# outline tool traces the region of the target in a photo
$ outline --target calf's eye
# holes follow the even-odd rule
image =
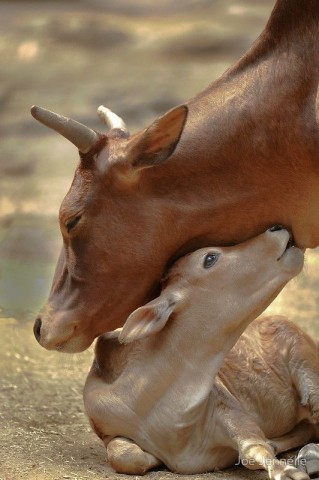
[[[81,218],[81,215],[78,215],[66,223],[66,228],[68,232],[69,233],[78,223]]]
[[[208,253],[205,257],[204,259],[203,266],[206,269],[211,268],[217,261],[219,257],[219,253]]]

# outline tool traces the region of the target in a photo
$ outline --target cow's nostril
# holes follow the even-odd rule
[[[41,331],[42,321],[40,317],[38,317],[35,321],[33,330],[35,337],[38,342],[40,342],[41,335]]]
[[[270,228],[269,231],[273,232],[281,230],[284,228],[283,226],[278,224],[279,225],[275,225]]]

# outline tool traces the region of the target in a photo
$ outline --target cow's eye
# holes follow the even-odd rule
[[[207,268],[211,268],[217,261],[219,257],[219,255],[221,254],[212,252],[213,253],[209,253],[205,256],[203,264],[203,267],[207,269]]]
[[[66,225],[65,225],[68,232],[69,233],[78,223],[81,218],[81,215],[78,215],[66,223]]]

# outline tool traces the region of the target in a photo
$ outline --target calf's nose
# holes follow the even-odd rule
[[[42,321],[40,317],[38,317],[35,321],[33,330],[35,337],[38,342],[40,342],[41,335],[41,331]]]

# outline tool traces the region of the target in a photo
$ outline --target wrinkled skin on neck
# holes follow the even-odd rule
[[[318,39],[319,4],[315,1],[280,0],[265,31],[249,52],[231,69],[203,92],[188,102],[186,110],[164,124],[127,138],[108,136],[95,149],[83,155],[70,190],[61,206],[60,219],[64,245],[56,272],[48,304],[43,312],[40,343],[45,347],[67,351],[80,351],[88,347],[97,335],[121,326],[131,311],[155,295],[161,277],[173,260],[190,251],[213,244],[232,245],[253,237],[275,224],[282,224],[293,233],[295,243],[301,247],[316,247],[319,243],[319,202],[318,71],[319,66]],[[65,224],[80,212],[80,222],[68,234]],[[174,135],[176,128],[176,138],[163,146],[165,136]],[[154,128],[162,135],[153,135]]]

